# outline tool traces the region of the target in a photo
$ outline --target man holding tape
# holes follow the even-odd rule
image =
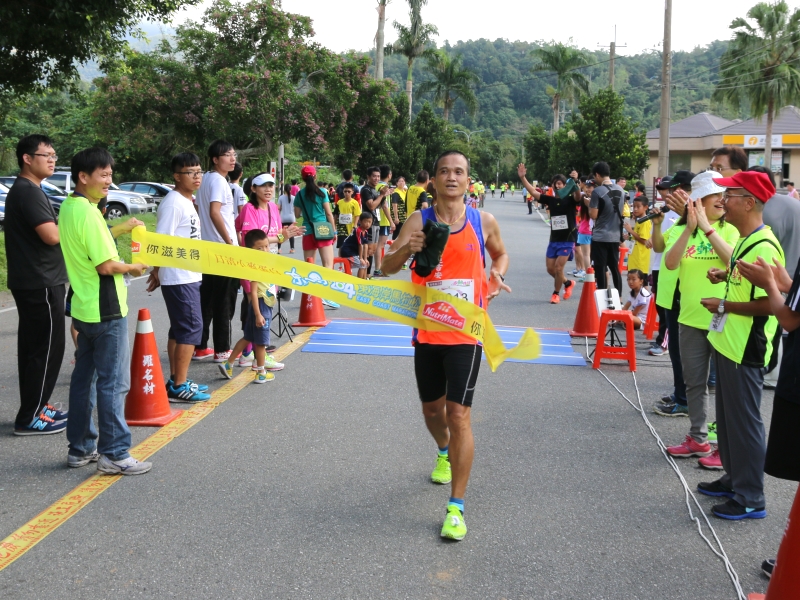
[[[388,274],[397,273],[410,256],[421,253],[426,246],[425,222],[431,221],[449,226],[450,234],[437,267],[424,277],[414,272],[411,281],[473,302],[483,308],[503,290],[512,291],[503,281],[509,262],[497,222],[492,215],[465,206],[463,198],[469,184],[469,164],[465,155],[455,150],[440,155],[435,164],[433,180],[438,200],[436,206],[413,213],[406,222],[392,248],[383,261],[382,270]],[[474,338],[455,331],[435,331],[415,330],[413,341],[415,349],[415,371],[425,422],[439,449],[436,467],[431,475],[432,482],[442,484],[451,483],[451,494],[441,536],[459,541],[465,537],[467,530],[464,520],[464,497],[474,456],[474,443],[470,420],[471,407],[483,348]],[[485,255],[487,251],[492,261],[491,274],[488,283],[485,274]]]

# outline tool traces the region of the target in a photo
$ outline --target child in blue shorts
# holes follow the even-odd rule
[[[245,324],[243,338],[238,341],[231,352],[231,357],[237,356],[245,349],[248,344],[252,344],[255,352],[255,361],[252,368],[257,373],[253,383],[260,384],[274,380],[274,375],[271,371],[278,371],[284,369],[284,364],[278,362],[271,356],[267,354],[266,349],[270,342],[270,325],[272,314],[272,308],[275,303],[275,289],[273,285],[256,281],[243,281],[241,281],[249,299],[248,311]],[[245,247],[269,253],[269,244],[266,232],[261,229],[252,229],[245,234]],[[225,377],[229,379],[233,378],[233,366],[230,358],[219,366],[220,370]]]

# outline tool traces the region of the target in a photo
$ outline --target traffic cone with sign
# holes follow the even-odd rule
[[[589,337],[596,338],[599,325],[599,317],[597,311],[595,298],[596,284],[595,280],[594,269],[590,267],[586,269],[586,276],[583,283],[580,301],[573,329],[569,332],[570,336],[577,337]]]
[[[332,322],[326,317],[321,298],[304,293],[302,293],[299,317],[298,322],[294,323],[292,327],[323,327]],[[314,264],[314,258],[307,258],[307,262]]]
[[[171,408],[168,400],[149,309],[141,309],[139,312],[134,344],[131,359],[131,387],[126,399],[125,416],[127,424],[131,426],[163,426],[180,416],[181,410]]]

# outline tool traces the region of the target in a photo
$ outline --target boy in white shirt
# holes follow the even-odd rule
[[[152,292],[160,285],[170,320],[168,336],[168,352],[171,376],[167,384],[167,395],[171,402],[182,402],[193,403],[206,401],[211,398],[206,392],[209,387],[196,384],[188,379],[188,368],[196,345],[200,343],[203,329],[200,293],[202,274],[177,268],[155,267],[149,276],[147,291]],[[201,226],[192,202],[192,195],[200,186],[202,171],[199,157],[191,153],[180,153],[173,158],[172,165],[175,187],[162,201],[158,207],[156,233],[189,239],[201,239]]]

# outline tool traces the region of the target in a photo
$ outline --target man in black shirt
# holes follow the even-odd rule
[[[20,173],[7,195],[5,213],[5,237],[8,266],[8,285],[15,299],[18,315],[18,364],[21,405],[15,421],[14,435],[38,435],[58,433],[65,429],[67,414],[50,405],[49,401],[57,379],[65,350],[65,304],[67,273],[60,245],[55,213],[46,195],[40,187],[41,181],[53,174],[57,158],[50,139],[42,135],[29,135],[19,141],[16,151]]]
[[[381,181],[380,174],[381,176],[380,168],[374,166],[367,169],[367,181],[360,191],[360,195],[362,203],[362,210],[368,211],[373,214],[373,223],[370,230],[369,251],[369,263],[368,274],[371,273],[375,253],[377,249],[378,245],[380,230],[379,222],[381,206],[389,192],[389,186],[383,186],[379,192],[377,188]]]
[[[569,299],[574,291],[575,282],[567,279],[563,272],[567,261],[572,259],[577,236],[576,214],[581,198],[580,189],[572,178],[569,183],[572,191],[566,190],[567,180],[563,175],[556,175],[553,179],[551,186],[554,191],[554,196],[542,195],[526,178],[526,168],[524,164],[518,164],[518,175],[524,187],[537,202],[546,206],[549,210],[551,233],[546,255],[546,267],[548,272],[554,279],[554,290],[550,300],[551,304],[556,304],[560,302],[559,292],[564,285],[564,300]]]
[[[336,188],[336,192],[338,199],[342,199],[344,196],[344,186],[349,183],[349,184],[353,185],[354,191],[353,197],[357,191],[358,193],[358,188],[353,180],[353,171],[349,169],[345,169],[342,174],[344,180],[340,182]],[[334,202],[333,197],[329,201]]]

